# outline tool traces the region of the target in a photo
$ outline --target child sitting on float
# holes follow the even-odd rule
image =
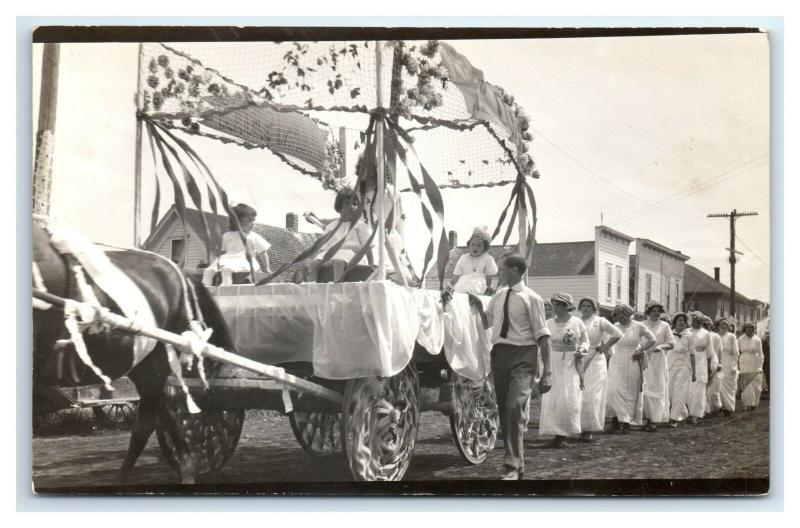
[[[323,245],[315,258],[310,262],[309,277],[310,282],[316,282],[323,259],[327,251],[343,239],[346,240],[330,259],[333,270],[333,282],[339,281],[343,275],[347,264],[369,240],[370,231],[366,223],[360,216],[360,198],[355,190],[348,188],[344,188],[338,191],[334,203],[334,208],[339,215],[339,222],[332,220],[321,220],[312,213],[304,213],[306,220],[323,228],[326,234],[336,229],[335,234]],[[372,267],[373,261],[371,247],[366,252],[368,264]]]
[[[487,227],[480,228],[476,227],[467,243],[468,251],[460,257],[453,271],[454,276],[450,283],[456,292],[471,293],[477,295],[489,295],[493,294],[492,280],[498,273],[498,267],[494,259],[488,252],[490,245],[490,238]]]
[[[238,204],[233,209],[234,216],[229,219],[229,230],[222,235],[221,254],[203,271],[203,285],[212,286],[214,278],[219,271],[221,275],[221,286],[233,284],[233,273],[251,272],[250,263],[247,259],[247,253],[239,229],[245,234],[247,248],[252,259],[252,265],[253,271],[258,272],[263,271],[258,258],[261,257],[265,264],[264,272],[271,272],[269,262],[268,251],[271,246],[266,240],[253,230],[257,213],[255,209],[245,204]]]

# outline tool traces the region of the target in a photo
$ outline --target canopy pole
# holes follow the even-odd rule
[[[384,164],[384,139],[383,135],[384,119],[382,112],[378,118],[376,125],[376,138],[377,146],[376,150],[377,178],[376,194],[375,198],[377,207],[378,225],[378,272],[376,276],[377,280],[381,281],[385,280],[385,249],[386,245],[385,234],[385,210],[384,205],[385,199]],[[376,41],[376,89],[377,109],[383,110],[382,83],[382,54],[383,46],[381,41]]]
[[[518,214],[518,234],[519,238],[518,243],[519,251],[519,255],[525,258],[527,251],[527,211],[522,197],[519,203],[520,204]],[[528,286],[528,277],[530,270],[523,275],[523,283]],[[526,266],[530,266],[530,262],[526,258]]]
[[[135,151],[134,198],[134,247],[142,249],[141,226],[141,205],[142,141],[142,120],[139,113],[143,110],[143,98],[141,78],[142,76],[143,51],[143,44],[139,42],[138,53],[138,61],[136,103],[137,108],[136,117]]]

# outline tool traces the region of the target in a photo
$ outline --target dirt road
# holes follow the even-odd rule
[[[532,421],[525,442],[526,479],[689,479],[766,478],[769,471],[769,401],[764,401],[758,409],[748,412],[738,412],[731,417],[708,418],[695,426],[685,425],[675,429],[664,428],[655,433],[634,432],[628,435],[599,435],[593,445],[573,441],[567,449],[549,449],[536,433],[538,424]],[[286,418],[271,413],[253,412],[248,415],[238,448],[224,469],[210,482],[239,483],[341,481],[349,479],[342,457],[319,459],[306,454],[297,444]],[[110,485],[125,453],[129,436],[127,432],[101,432],[67,436],[41,436],[33,439],[33,479],[36,487],[53,487]],[[443,414],[423,413],[415,452],[405,480],[494,479],[500,474],[502,466],[502,439],[486,463],[478,466],[467,465],[458,454],[452,439],[448,420]],[[131,479],[132,484],[178,484],[180,479],[160,458],[160,452],[154,435],[138,462]],[[538,417],[538,406],[534,405],[531,416]]]

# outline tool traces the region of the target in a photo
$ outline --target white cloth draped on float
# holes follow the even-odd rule
[[[308,283],[300,284],[278,283],[259,286],[245,285],[224,286],[211,290],[231,330],[237,353],[250,359],[272,365],[299,361],[312,363],[315,375],[329,379],[347,379],[372,376],[391,376],[401,371],[410,362],[416,342],[432,354],[439,354],[444,344],[448,361],[455,372],[472,380],[483,380],[488,373],[489,338],[469,304],[466,295],[455,294],[446,314],[441,311],[440,292],[405,288],[390,281],[352,283]]]
[[[604,429],[606,410],[608,369],[605,355],[599,352],[594,352],[596,348],[613,337],[623,338],[622,332],[609,321],[597,314],[587,319],[582,319],[589,339],[590,351],[588,355],[584,360],[584,389],[581,396],[581,432],[598,432]]]
[[[691,371],[690,354],[694,354],[694,337],[689,330],[684,330],[682,334],[676,336],[674,348],[668,353],[667,358],[669,369],[669,391],[670,412],[669,416],[672,421],[684,421],[688,416],[689,386],[691,382]]]
[[[739,353],[738,341],[733,333],[727,332],[721,339],[722,346],[721,353],[722,377],[720,385],[720,397],[723,408],[728,411],[735,411],[735,406],[739,373],[738,369]]]
[[[707,330],[701,328],[690,330],[694,336],[695,354],[695,381],[690,381],[689,388],[689,394],[687,403],[690,416],[697,418],[702,418],[705,413],[707,405],[707,400],[706,389],[709,377],[708,367],[709,349],[712,346],[710,334]]]
[[[754,407],[758,405],[760,401],[761,393],[763,389],[763,364],[764,358],[761,341],[758,336],[749,337],[743,333],[738,342],[740,355],[739,359],[740,381],[742,388],[741,398],[742,402],[745,407]]]
[[[723,406],[721,398],[721,388],[724,377],[724,371],[717,372],[721,365],[722,343],[721,336],[715,332],[710,332],[711,340],[711,345],[708,351],[708,356],[709,380],[706,393],[707,397],[706,407],[706,413],[715,413],[720,411]]]
[[[542,396],[539,430],[539,435],[551,435],[568,436],[581,432],[581,395],[580,382],[575,359],[576,351],[586,352],[590,346],[585,327],[579,318],[572,316],[567,322],[560,323],[553,319],[546,320],[546,325],[550,332],[550,359],[552,376],[552,385],[550,390]]]
[[[652,333],[645,325],[637,321],[631,321],[627,327],[621,327],[618,322],[614,325],[623,332],[623,337],[615,346],[615,351],[609,362],[609,370],[607,404],[607,415],[617,418],[620,422],[636,425],[641,425],[643,408],[642,395],[640,390],[642,379],[639,361],[633,361],[632,357],[641,340],[646,338],[653,339]]]
[[[667,359],[667,352],[653,348],[648,353],[648,365],[643,374],[643,411],[646,418],[655,423],[663,423],[669,421],[669,367]],[[644,323],[656,338],[656,346],[667,344],[674,346],[675,342],[672,330],[669,324],[660,320],[654,322],[647,319]]]

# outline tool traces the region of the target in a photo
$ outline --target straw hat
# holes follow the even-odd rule
[[[594,311],[597,312],[598,310],[597,304],[595,300],[591,297],[585,297],[581,298],[577,306],[579,307],[582,305],[584,301],[588,301],[592,306]]]
[[[655,300],[652,300],[646,304],[645,307],[644,311],[644,315],[648,315],[651,309],[656,308],[656,307],[660,309],[661,313],[665,313],[666,311],[664,307],[660,302]]]
[[[569,312],[575,309],[572,296],[570,294],[562,292],[556,292],[551,296],[551,301],[554,305],[557,302],[563,303],[567,305]]]

